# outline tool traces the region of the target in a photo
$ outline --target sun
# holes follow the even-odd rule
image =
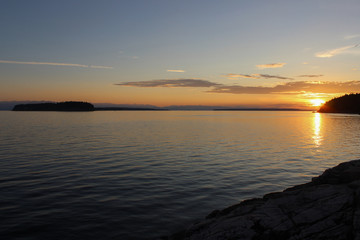
[[[325,101],[321,99],[312,99],[311,98],[310,103],[313,105],[311,106],[318,107],[325,103]]]

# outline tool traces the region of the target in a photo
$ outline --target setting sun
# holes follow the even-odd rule
[[[320,106],[325,103],[325,101],[321,99],[311,99],[310,102],[312,105],[313,106],[317,107]]]

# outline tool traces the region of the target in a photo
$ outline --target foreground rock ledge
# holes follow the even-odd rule
[[[348,162],[342,163],[335,167],[327,170],[321,176],[313,178],[311,182],[293,187],[280,192],[267,194],[262,198],[247,200],[220,211],[214,211],[204,220],[193,225],[187,230],[162,239],[210,240],[221,239],[259,239],[263,240],[272,239],[276,240],[287,239],[295,240],[306,239],[360,239],[360,159]]]

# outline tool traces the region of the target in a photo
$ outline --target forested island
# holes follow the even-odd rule
[[[96,107],[92,104],[87,102],[71,101],[62,102],[54,103],[50,102],[46,103],[38,103],[22,104],[18,104],[13,107],[12,111],[149,111],[168,110],[166,109],[161,109],[141,107]]]
[[[360,114],[360,93],[355,93],[357,94],[347,94],[343,96],[336,98],[333,99],[327,102],[323,105],[322,105],[318,111],[318,112],[323,113],[347,113]]]
[[[85,102],[67,101],[68,102],[51,103],[47,103],[27,104],[19,104],[14,106],[13,111],[93,111],[95,110],[94,106],[90,103]]]

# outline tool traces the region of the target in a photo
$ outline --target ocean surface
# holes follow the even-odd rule
[[[22,112],[0,111],[0,239],[150,239],[169,234],[185,227],[195,221],[203,218],[215,209],[221,209],[248,198],[259,197],[268,192],[280,191],[288,187],[306,182],[326,169],[341,162],[360,158],[360,115],[326,114],[307,112],[221,111],[136,111],[92,112]]]

